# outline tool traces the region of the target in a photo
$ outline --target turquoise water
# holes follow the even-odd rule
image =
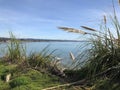
[[[83,44],[85,43],[83,42],[23,42],[25,43],[21,43],[26,46],[27,53],[29,56],[29,53],[34,52],[38,52],[42,51],[46,46],[48,51],[49,49],[49,52],[51,52],[55,50],[55,52],[53,54],[58,57],[62,59],[62,63],[67,64],[71,62],[72,61],[69,54],[71,51],[76,57],[78,55],[79,51],[79,47]],[[1,54],[0,52],[0,56],[2,56],[4,54],[4,50],[6,46],[6,43],[1,43],[0,48],[1,46],[2,52]]]

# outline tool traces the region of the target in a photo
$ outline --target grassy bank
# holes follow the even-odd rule
[[[48,87],[57,85],[61,84],[58,77],[54,76],[50,76],[47,74],[45,74],[33,69],[27,69],[25,72],[24,70],[20,71],[21,70],[17,71],[16,68],[17,70],[17,65],[2,65],[1,64],[0,69],[2,69],[0,75],[1,75],[0,86],[0,90],[28,90],[26,89],[33,90],[43,90],[41,89],[46,88]],[[6,82],[6,75],[9,75],[7,74],[11,74],[10,81],[8,82]]]
[[[74,71],[67,70],[63,70],[64,67],[62,67],[59,61],[55,59],[55,56],[53,56],[54,51],[49,52],[48,47],[44,48],[41,52],[35,53],[37,52],[31,52],[28,56],[26,53],[26,47],[20,42],[22,41],[17,40],[13,34],[11,32],[10,34],[10,38],[9,42],[6,43],[7,45],[6,49],[5,47],[6,52],[4,56],[0,58],[0,90],[28,90],[26,89],[33,90],[71,90],[78,89],[82,90],[83,89],[79,86],[75,86],[71,83],[74,81],[74,82],[77,81],[71,78],[73,76],[69,73],[73,72]]]
[[[6,53],[0,60],[0,90],[28,90],[26,89],[33,90],[43,90],[41,89],[45,88],[61,84],[63,83],[59,77],[57,75],[53,74],[55,71],[54,69],[56,69],[57,71],[57,67],[55,68],[53,67],[56,65],[52,63],[53,61],[52,57],[53,58],[55,58],[51,55],[52,53],[53,52],[48,53],[46,49],[43,50],[43,52],[37,53],[32,52],[31,54],[27,56],[25,46],[22,45],[20,41],[16,40],[16,39],[13,34],[9,34],[11,35],[11,39],[7,44]]]

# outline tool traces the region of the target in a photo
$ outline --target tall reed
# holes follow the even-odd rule
[[[89,43],[91,46],[91,48],[85,51],[78,57],[81,58],[85,56],[82,54],[87,54],[88,56],[85,61],[83,65],[80,59],[77,59],[77,64],[75,64],[75,68],[79,68],[80,70],[81,66],[83,68],[87,68],[88,71],[87,76],[90,78],[101,76],[104,77],[102,76],[112,79],[110,80],[115,80],[119,79],[120,71],[120,23],[116,14],[115,8],[113,3],[113,11],[114,9],[113,15],[110,16],[110,17],[106,17],[104,14],[102,24],[100,27],[100,30],[95,29],[87,26],[81,26],[82,28],[86,30],[90,30],[92,32],[87,32],[83,30],[80,30],[72,28],[72,30],[68,27],[59,27],[59,29],[65,30],[65,31],[74,33],[83,34],[89,36],[90,36]],[[108,25],[113,26],[111,29]],[[112,25],[110,25],[110,22],[112,22]],[[107,20],[107,18],[111,19],[109,20]],[[113,33],[116,32],[115,34]]]
[[[6,57],[8,60],[9,61],[12,63],[20,63],[21,61],[25,59],[26,55],[26,49],[24,45],[22,44],[21,43],[19,40],[17,40],[15,36],[10,32],[10,39],[7,44],[7,48],[6,53],[7,53]]]

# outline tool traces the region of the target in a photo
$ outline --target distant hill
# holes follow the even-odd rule
[[[26,42],[82,42],[78,40],[61,40],[47,39],[40,39],[26,38],[20,38],[16,39],[18,40]],[[0,37],[0,42],[6,42],[10,40],[12,38]]]

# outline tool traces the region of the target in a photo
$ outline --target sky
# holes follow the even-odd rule
[[[0,37],[9,37],[9,32],[13,32],[14,35],[19,38],[30,38],[49,39],[57,39],[78,40],[82,38],[84,36],[80,35],[71,33],[68,33],[58,29],[57,27],[60,26],[73,27],[79,29],[81,28],[79,27],[83,25],[85,26],[89,26],[95,28],[97,28],[99,25],[104,14],[111,12],[112,12],[112,0],[0,0]],[[118,5],[118,0],[114,0],[115,7],[119,6]]]

